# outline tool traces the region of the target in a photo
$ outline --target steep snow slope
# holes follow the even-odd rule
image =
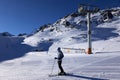
[[[79,46],[75,48],[86,48],[87,44],[86,45],[87,39],[87,26],[86,16],[82,16],[77,13],[73,13],[69,15],[68,15],[57,21],[52,25],[48,25],[41,27],[40,31],[39,31],[35,34],[34,35],[29,37],[24,40],[24,43],[29,45],[32,46],[39,47],[41,51],[42,50],[48,50],[49,48],[49,51],[54,50],[58,47],[70,47],[68,48],[75,47],[72,45],[80,45],[85,42],[86,46]],[[112,22],[103,22],[102,17],[102,15],[100,13],[104,11],[104,10],[90,16],[92,17],[91,20],[92,36],[92,41],[107,40],[114,38],[120,37],[119,36],[120,32],[119,34],[120,16],[120,12],[119,7],[117,8],[110,9],[113,10],[112,13],[114,16],[114,18],[110,21]],[[50,45],[46,47],[46,44]],[[42,48],[44,47],[48,49],[46,49]]]

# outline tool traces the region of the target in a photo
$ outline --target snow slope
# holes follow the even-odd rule
[[[32,49],[32,47],[25,44],[22,44],[22,43],[24,39],[24,37],[20,37],[10,36],[12,37],[8,36],[0,36],[0,62],[7,61],[5,60],[10,60],[16,58],[22,57],[23,56]]]
[[[0,45],[1,43],[0,48],[2,49],[0,52],[0,62],[0,80],[119,80],[120,78],[120,26],[120,15],[115,16],[113,20],[110,22],[104,22],[104,24],[101,20],[100,13],[96,14],[92,15],[92,20],[92,48],[93,54],[89,55],[82,52],[76,51],[76,49],[87,49],[87,38],[86,17],[75,15],[73,15],[77,17],[72,17],[73,14],[72,14],[61,19],[56,22],[52,25],[50,25],[36,33],[31,36],[26,38],[14,37],[5,37],[1,36]],[[64,52],[65,56],[63,60],[63,67],[65,71],[72,74],[68,76],[64,76],[48,77],[49,74],[51,74],[51,70],[53,66],[54,62],[54,57],[58,55],[56,54],[56,50],[58,46],[62,47],[62,51]],[[59,72],[59,70],[56,62],[55,61],[54,69],[52,74],[55,74]],[[15,53],[9,59],[9,57],[13,52]],[[41,51],[39,52],[33,51],[37,49]],[[120,12],[113,12],[113,14],[117,14]],[[64,49],[66,48],[71,48],[75,50],[68,49]],[[19,56],[17,55],[20,54]]]
[[[79,46],[83,43],[87,43],[87,23],[86,16],[82,16],[77,13],[73,13],[71,14],[66,16],[60,19],[53,24],[52,25],[48,25],[42,26],[42,28],[35,34],[29,37],[24,40],[24,44],[26,44],[32,46],[39,47],[40,49],[41,50],[48,51],[49,48],[49,52],[53,51],[57,49],[57,47],[66,47],[73,48],[71,47],[78,48],[82,48],[86,49],[87,46]],[[99,13],[93,14],[90,16],[92,17],[91,19],[92,37],[92,41],[108,40],[110,39],[119,37],[120,32],[119,34],[120,16],[120,9],[119,7],[117,8],[110,9],[115,11],[111,12],[113,13],[114,17],[111,22],[104,22],[102,21],[102,17],[100,13],[103,11],[97,12]],[[72,45],[77,45],[77,47],[76,47]],[[48,46],[45,45],[48,44]]]
[[[95,54],[90,55],[80,54],[65,54],[65,58],[63,60],[63,66],[66,72],[70,73],[74,73],[72,75],[68,76],[50,77],[47,76],[52,73],[51,72],[51,71],[53,64],[54,59],[52,58],[55,56],[51,56],[44,52],[43,53],[39,52],[34,53],[36,52],[27,53],[27,55],[23,57],[16,59],[4,62],[0,64],[0,79],[3,80],[119,80],[120,78],[120,59],[119,61],[120,56],[119,51],[115,51],[111,52],[98,52]],[[53,73],[51,74],[55,74],[58,73],[58,68],[57,63],[55,63]]]

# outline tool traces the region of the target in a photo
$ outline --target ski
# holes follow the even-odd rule
[[[51,77],[60,76],[57,74],[50,74],[47,76]]]
[[[73,73],[66,73],[65,75],[61,75],[55,74],[50,74],[47,76],[51,77],[60,76],[66,76],[73,75]]]

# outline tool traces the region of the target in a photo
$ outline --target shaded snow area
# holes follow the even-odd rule
[[[120,9],[119,7],[117,8],[113,8],[112,13],[114,17],[114,18],[108,21],[102,21],[102,18],[100,12],[91,15],[92,42],[92,53],[94,54],[86,54],[88,46],[87,39],[87,29],[86,16],[82,16],[77,13],[73,13],[60,19],[53,24],[49,25],[45,25],[41,27],[34,34],[24,37],[18,37],[0,34],[0,80],[120,80]],[[57,55],[57,51],[56,51],[58,47],[61,47],[64,54],[63,63],[63,67],[66,73],[71,73],[70,75],[62,76],[49,77],[48,75],[53,74],[58,74],[59,71],[57,63],[54,59]]]
[[[3,62],[4,61],[13,59],[18,58],[23,56],[32,49],[32,47],[25,44],[22,44],[22,43],[24,39],[23,37],[14,37],[4,36],[0,36],[0,62]]]

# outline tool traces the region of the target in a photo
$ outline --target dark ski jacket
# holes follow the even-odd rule
[[[57,56],[58,61],[62,61],[62,60],[64,56],[63,52],[59,49],[58,50],[58,58]]]

